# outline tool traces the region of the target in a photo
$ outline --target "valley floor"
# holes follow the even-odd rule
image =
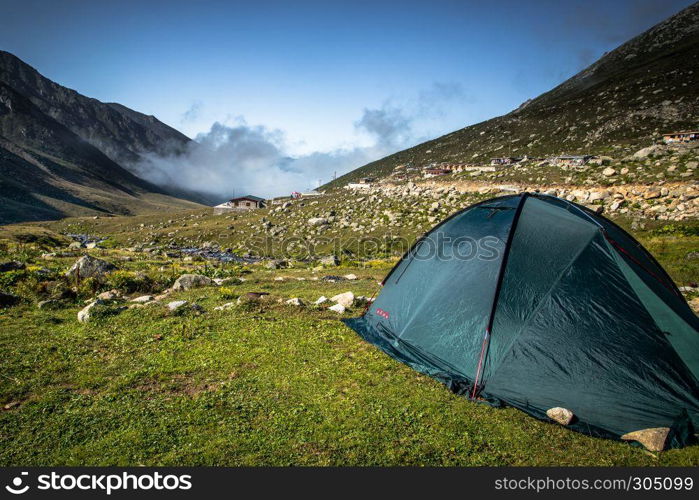
[[[0,465],[463,465],[699,465],[699,446],[653,454],[621,442],[591,438],[550,423],[540,422],[513,409],[493,409],[450,393],[443,385],[398,363],[356,335],[338,319],[362,314],[358,305],[342,315],[312,304],[317,298],[349,291],[370,297],[392,265],[392,259],[343,263],[339,268],[297,263],[290,269],[267,269],[264,263],[220,265],[150,252],[115,249],[71,250],[42,256],[39,246],[49,244],[52,232],[33,228],[40,238],[31,243],[6,240],[1,260],[15,258],[27,262],[27,269],[1,273],[1,288],[23,298],[20,304],[0,310]],[[226,280],[223,285],[176,292],[148,305],[120,310],[125,301],[106,306],[86,323],[78,323],[76,313],[99,291],[115,289],[127,298],[160,292],[186,271]],[[678,281],[681,276],[698,276],[698,261],[685,258],[692,248],[699,248],[699,237],[668,232],[639,235]],[[70,296],[70,289],[44,289],[46,281],[60,283],[60,275],[85,251],[120,266],[103,282],[83,280],[71,297],[38,308],[36,304],[53,294]],[[214,309],[252,291],[270,293],[266,300],[246,302],[223,310]],[[202,306],[170,312],[165,304],[182,299]],[[326,281],[323,276],[356,274],[357,280]],[[298,296],[307,305],[295,306],[284,301]],[[19,229],[5,228],[17,238]]]

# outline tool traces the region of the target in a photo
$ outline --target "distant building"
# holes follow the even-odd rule
[[[375,181],[375,178],[371,177],[365,177],[359,179],[359,183],[364,184],[370,184],[370,183]]]
[[[267,205],[264,199],[256,196],[248,195],[242,197],[234,198],[224,203],[218,205],[214,207],[214,214],[219,214],[231,211],[240,210],[248,210],[260,208],[263,208]]]
[[[699,140],[699,131],[681,131],[671,133],[663,134],[663,141],[666,143],[671,143],[688,142],[696,140]]]
[[[427,168],[423,170],[425,178],[430,177],[432,177],[448,175],[452,173],[452,170],[444,168],[440,168],[432,167],[431,168]]]
[[[500,157],[498,158],[491,158],[490,164],[494,166],[501,165],[508,165],[512,164],[517,163],[523,160],[523,158],[519,157]]]

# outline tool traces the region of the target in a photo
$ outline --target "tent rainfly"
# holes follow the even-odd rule
[[[540,419],[557,421],[577,431],[598,437],[635,441],[653,450],[685,446],[694,440],[699,418],[699,322],[668,274],[637,241],[615,224],[585,208],[557,197],[526,193],[487,200],[456,213],[420,238],[386,277],[381,293],[362,317],[344,320],[352,329],[396,359],[445,383],[455,393],[496,406],[510,405]]]

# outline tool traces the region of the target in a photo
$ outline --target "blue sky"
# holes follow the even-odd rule
[[[300,155],[375,146],[385,141],[374,153],[383,154],[508,111],[565,80],[609,50],[688,5],[688,0],[532,1],[336,1],[239,2],[193,1],[0,1],[3,14],[0,47],[18,56],[55,81],[102,101],[115,101],[154,116],[192,137],[208,132],[215,122],[230,126],[262,127],[263,133],[273,135],[285,154]]]

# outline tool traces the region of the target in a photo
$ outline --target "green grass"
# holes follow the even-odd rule
[[[699,446],[653,454],[624,443],[592,438],[534,419],[513,409],[494,409],[452,394],[437,382],[388,357],[342,324],[337,314],[311,306],[296,308],[277,301],[299,296],[309,305],[322,294],[328,297],[351,289],[357,295],[372,295],[392,264],[390,259],[359,262],[346,261],[341,267],[313,271],[313,263],[293,263],[293,269],[267,270],[261,265],[216,265],[153,253],[124,251],[129,233],[146,241],[167,232],[162,215],[95,219],[69,219],[57,222],[4,227],[0,233],[0,260],[18,259],[27,263],[27,270],[0,274],[0,289],[23,296],[22,305],[0,310],[0,465],[659,465],[699,465]],[[214,277],[242,277],[246,281],[174,294],[163,303],[182,298],[200,304],[206,312],[170,315],[162,303],[106,315],[88,324],[77,323],[76,314],[95,293],[117,287],[133,296],[160,292],[184,272],[199,272]],[[655,221],[634,233],[680,285],[699,282],[699,260],[687,257],[699,247],[696,220],[672,224]],[[85,279],[74,291],[60,276],[78,256],[50,246],[65,239],[59,233],[71,230],[109,237],[115,248],[89,250],[94,255],[114,262],[121,268],[102,283]],[[184,228],[204,238],[220,231],[231,220],[196,213],[197,226]],[[260,305],[239,306],[222,312],[213,309],[249,291],[266,291],[272,297]],[[60,292],[68,294],[59,309],[37,309],[36,302]],[[244,228],[254,227],[267,212],[240,215],[234,225]],[[331,201],[320,200],[319,204],[302,207],[301,221],[330,207]],[[313,278],[356,273],[361,280],[331,283]],[[175,227],[192,214],[171,215]],[[415,238],[417,228],[402,228],[406,237]],[[53,258],[42,257],[45,251],[59,251]],[[347,318],[362,313],[358,309],[346,313]]]
[[[307,301],[349,290],[370,296],[390,264],[375,269],[350,268],[314,273],[307,269],[267,271],[256,267],[243,284],[173,294],[171,300],[183,298],[204,306],[205,314],[169,315],[162,304],[133,309],[86,324],[76,323],[77,304],[49,312],[27,304],[0,312],[0,403],[20,402],[18,406],[0,413],[0,465],[533,465],[699,465],[699,446],[653,455],[624,443],[591,438],[548,423],[540,422],[513,409],[493,409],[452,394],[444,386],[389,358],[343,325],[336,314],[311,307],[299,308],[278,303],[277,298],[300,297]],[[240,295],[247,291],[268,291],[273,297],[262,305],[213,312],[214,306],[230,301],[231,290]],[[311,280],[326,273],[341,274],[352,271],[363,280],[333,283]],[[128,264],[143,268],[144,260]],[[275,276],[286,276],[286,281],[274,281]]]

